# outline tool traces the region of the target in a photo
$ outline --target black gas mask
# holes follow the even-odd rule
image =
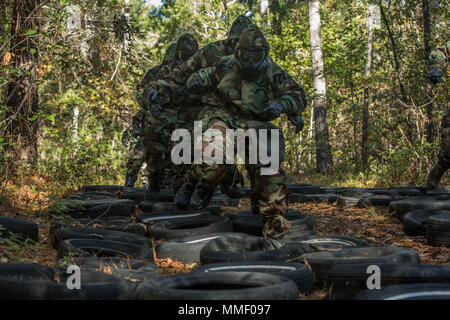
[[[251,50],[244,48],[240,48],[236,50],[236,63],[239,69],[243,75],[251,77],[258,74],[262,72],[266,69],[267,65],[266,59],[266,52],[262,50]]]

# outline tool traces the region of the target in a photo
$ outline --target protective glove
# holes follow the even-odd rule
[[[149,105],[151,105],[155,103],[157,98],[159,94],[158,90],[154,89],[152,89],[148,92],[147,97],[147,101]]]
[[[149,110],[153,117],[158,118],[161,116],[161,110],[162,110],[161,106],[157,104],[152,104],[154,105],[151,105]]]
[[[140,136],[142,133],[140,128],[134,128],[133,132],[133,136],[136,137]]]
[[[432,69],[427,73],[427,77],[430,83],[434,84],[435,85],[441,82],[442,80],[442,71],[438,69]]]
[[[275,101],[268,106],[268,107],[263,110],[263,118],[268,121],[274,120],[280,116],[284,110],[283,106],[279,103]]]
[[[203,91],[203,81],[201,78],[197,77],[194,76],[188,80],[186,87],[188,92],[192,94],[196,94],[197,95],[202,93]]]
[[[295,132],[298,133],[302,130],[304,126],[304,122],[301,115],[298,115],[295,119],[291,119],[291,122],[296,128]]]

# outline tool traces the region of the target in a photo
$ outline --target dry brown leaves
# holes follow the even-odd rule
[[[349,235],[363,240],[376,247],[389,246],[409,247],[418,250],[422,263],[448,265],[450,264],[450,249],[443,247],[433,247],[428,245],[424,236],[411,237],[404,233],[402,223],[386,208],[381,207],[361,208],[344,208],[333,205],[322,203],[304,203],[302,204],[292,204],[289,206],[299,209],[305,214],[311,215],[315,217],[319,234]]]

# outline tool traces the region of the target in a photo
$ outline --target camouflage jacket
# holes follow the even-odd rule
[[[235,55],[222,58],[220,62],[214,66],[200,70],[194,76],[201,78],[207,91],[204,97],[205,105],[216,109],[220,109],[221,118],[225,117],[229,118],[266,121],[263,117],[263,111],[271,102],[276,101],[282,105],[289,119],[294,119],[304,111],[307,103],[305,94],[301,86],[296,83],[293,79],[270,58],[266,58],[268,65],[264,72],[258,74],[255,78],[250,81],[244,80],[235,63]]]
[[[448,41],[445,45],[436,47],[437,48],[433,49],[431,53],[428,61],[428,65],[430,70],[434,69],[438,69],[442,71],[443,73],[446,68],[449,59],[450,53],[450,41]]]
[[[137,91],[136,98],[141,106],[144,107],[145,105],[145,100],[144,91],[147,85],[151,82],[157,80],[161,70],[164,66],[169,65],[173,63],[175,59],[176,49],[176,44],[172,43],[168,48],[164,56],[162,64],[148,70],[141,81],[137,86]]]
[[[198,98],[185,92],[184,89],[186,82],[191,74],[207,67],[213,66],[220,62],[222,57],[234,54],[235,44],[239,39],[242,32],[251,22],[248,17],[241,15],[234,20],[229,32],[227,39],[214,42],[203,47],[194,55],[186,61],[169,72],[165,72],[157,83],[152,84],[148,87],[156,88],[160,92],[161,98],[160,105],[172,103],[177,104],[183,104],[190,98],[195,100]],[[174,94],[170,95],[172,91]]]

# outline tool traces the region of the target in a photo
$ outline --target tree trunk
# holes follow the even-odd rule
[[[362,129],[361,154],[362,166],[364,172],[368,169],[368,123],[369,115],[368,117],[369,101],[369,85],[368,85],[371,72],[372,58],[373,38],[374,16],[375,12],[375,8],[373,4],[369,4],[369,14],[367,23],[368,31],[368,42],[366,59],[365,74],[365,79],[364,98],[362,120]]]
[[[406,104],[408,103],[407,94],[402,82],[400,68],[399,60],[398,56],[398,52],[395,40],[388,20],[387,19],[383,6],[382,1],[380,0],[379,2],[379,6],[382,19],[387,31],[390,41],[392,49],[393,55],[394,65],[396,72],[396,77],[399,84],[402,101]]]
[[[431,38],[430,5],[429,0],[422,0],[423,27],[424,33],[424,64],[425,80],[428,69],[427,63],[431,52],[430,42]],[[427,105],[425,106],[427,118],[426,123],[426,134],[427,142],[432,143],[434,140],[433,110],[433,93],[431,84],[426,81],[426,94],[428,101]]]
[[[273,34],[279,36],[282,34],[282,23],[280,15],[280,7],[279,0],[272,0],[271,2],[272,22],[272,26]]]
[[[332,164],[332,157],[330,147],[328,126],[327,122],[326,95],[326,80],[324,74],[324,67],[321,43],[321,32],[320,9],[320,5],[319,0],[310,0],[309,5],[310,38],[311,46],[311,55],[314,84],[314,111],[316,142],[316,163],[318,172],[324,173],[330,169]]]
[[[15,77],[9,81],[7,90],[6,103],[6,107],[7,137],[10,144],[8,152],[14,159],[34,163],[37,159],[37,140],[38,120],[36,116],[38,109],[37,66],[38,68],[38,42],[37,38],[39,25],[38,21],[40,0],[15,0],[13,3],[11,22],[11,48],[10,50],[13,55],[11,68],[18,70]]]

